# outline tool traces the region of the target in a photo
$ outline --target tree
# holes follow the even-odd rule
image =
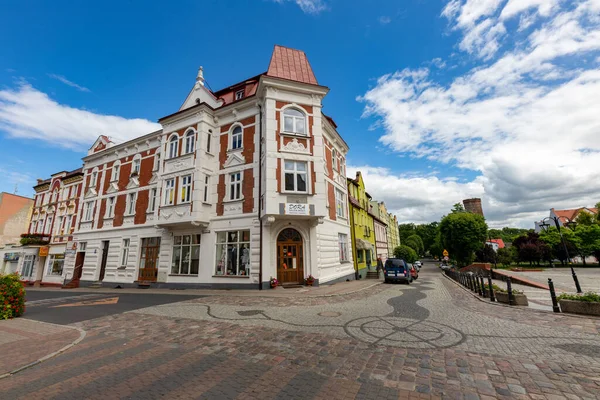
[[[451,211],[453,213],[457,213],[466,212],[466,211],[462,203],[455,203]]]
[[[592,224],[588,225],[578,225],[574,232],[575,241],[579,256],[582,256],[583,264],[586,265],[586,257],[594,254],[595,251],[600,250],[600,226],[596,224]]]
[[[575,219],[575,222],[576,220],[578,226],[589,226],[595,224],[594,217],[592,214],[585,211],[580,211]]]
[[[412,263],[418,260],[418,257],[416,252],[410,247],[406,245],[400,245],[394,249],[394,257],[403,259],[404,261],[408,263]]]
[[[548,231],[544,231],[539,234],[539,239],[551,248],[551,258],[556,258],[560,260],[563,265],[568,261],[560,235],[558,231],[555,227],[550,227]],[[569,255],[572,256],[578,253],[577,248],[578,240],[572,230],[568,229],[560,229],[565,242]]]
[[[540,234],[531,231],[526,235],[520,236],[513,241],[513,246],[516,248],[518,260],[526,262],[539,264],[540,260],[545,259],[550,260],[550,250],[540,238]]]
[[[424,254],[424,246],[422,238],[418,235],[414,234],[410,236],[404,241],[404,244],[412,248],[413,248],[418,255],[420,255]]]
[[[415,233],[420,236],[423,242],[424,253],[431,252],[431,247],[435,242],[438,234],[439,228],[439,222],[436,221],[431,223],[418,225],[415,228]]]
[[[488,236],[493,239],[500,238],[506,243],[511,243],[518,237],[522,235],[526,235],[529,230],[527,229],[505,227],[501,229],[490,229],[488,232]]]
[[[481,248],[486,239],[487,229],[487,224],[482,216],[475,214],[463,212],[454,212],[442,218],[440,225],[440,235],[443,246],[449,251],[451,257],[457,260],[458,266],[467,266],[473,259],[473,255],[475,251]]]
[[[415,234],[415,224],[411,223],[407,223],[409,224],[399,224],[398,228],[399,230],[400,239],[401,243],[409,237],[414,234]]]
[[[515,253],[514,252],[515,248],[513,247],[508,248],[504,248],[498,249],[497,256],[497,262],[502,264],[503,266],[507,267],[511,265],[516,259]]]
[[[483,248],[480,249],[475,251],[476,260],[480,262],[487,263],[493,263],[496,257],[496,253],[491,245],[486,244]]]

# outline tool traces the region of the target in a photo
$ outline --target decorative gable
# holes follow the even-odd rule
[[[108,136],[102,135],[100,135],[88,151],[88,155],[92,155],[93,154],[104,150],[112,146],[113,143]]]
[[[96,197],[97,195],[97,191],[93,188],[89,188],[84,197],[87,198]]]
[[[139,178],[136,176],[132,177],[131,177],[129,182],[126,188],[129,189],[131,189],[139,187]]]
[[[114,193],[118,191],[118,184],[116,182],[112,182],[111,184],[110,182],[108,189],[107,187],[106,193]]]
[[[156,173],[153,173],[151,180],[150,178],[149,184],[154,184],[158,182],[158,177]]]
[[[229,153],[228,157],[223,166],[226,168],[246,164],[245,159],[241,152],[233,152]]]

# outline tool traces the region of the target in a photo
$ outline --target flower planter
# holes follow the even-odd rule
[[[569,313],[591,315],[600,316],[600,303],[596,302],[591,302],[561,299],[559,301],[560,307],[562,312]]]
[[[528,300],[525,294],[514,294],[513,292],[513,305],[520,306],[528,306]],[[509,304],[509,300],[508,293],[506,292],[495,292],[495,296],[498,302],[506,304]]]

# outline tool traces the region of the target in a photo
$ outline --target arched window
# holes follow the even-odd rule
[[[139,154],[135,156],[132,162],[131,175],[139,175],[141,166],[141,157]]]
[[[193,153],[194,151],[195,137],[195,132],[192,130],[190,130],[186,133],[185,138],[185,154]]]
[[[288,108],[283,112],[284,116],[284,132],[297,134],[302,135],[306,135],[306,115],[297,109],[292,108]]]
[[[174,158],[178,156],[178,137],[177,135],[173,135],[169,140],[169,158]]]
[[[242,147],[242,138],[243,132],[241,127],[240,126],[236,126],[233,130],[231,136],[231,149],[235,150],[236,149],[241,149]]]
[[[114,164],[112,169],[111,182],[117,181],[119,180],[120,172],[120,165],[118,162]]]

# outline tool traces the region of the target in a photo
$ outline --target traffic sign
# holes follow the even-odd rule
[[[448,257],[449,255],[448,251],[444,249],[443,251],[443,255],[444,257]]]

